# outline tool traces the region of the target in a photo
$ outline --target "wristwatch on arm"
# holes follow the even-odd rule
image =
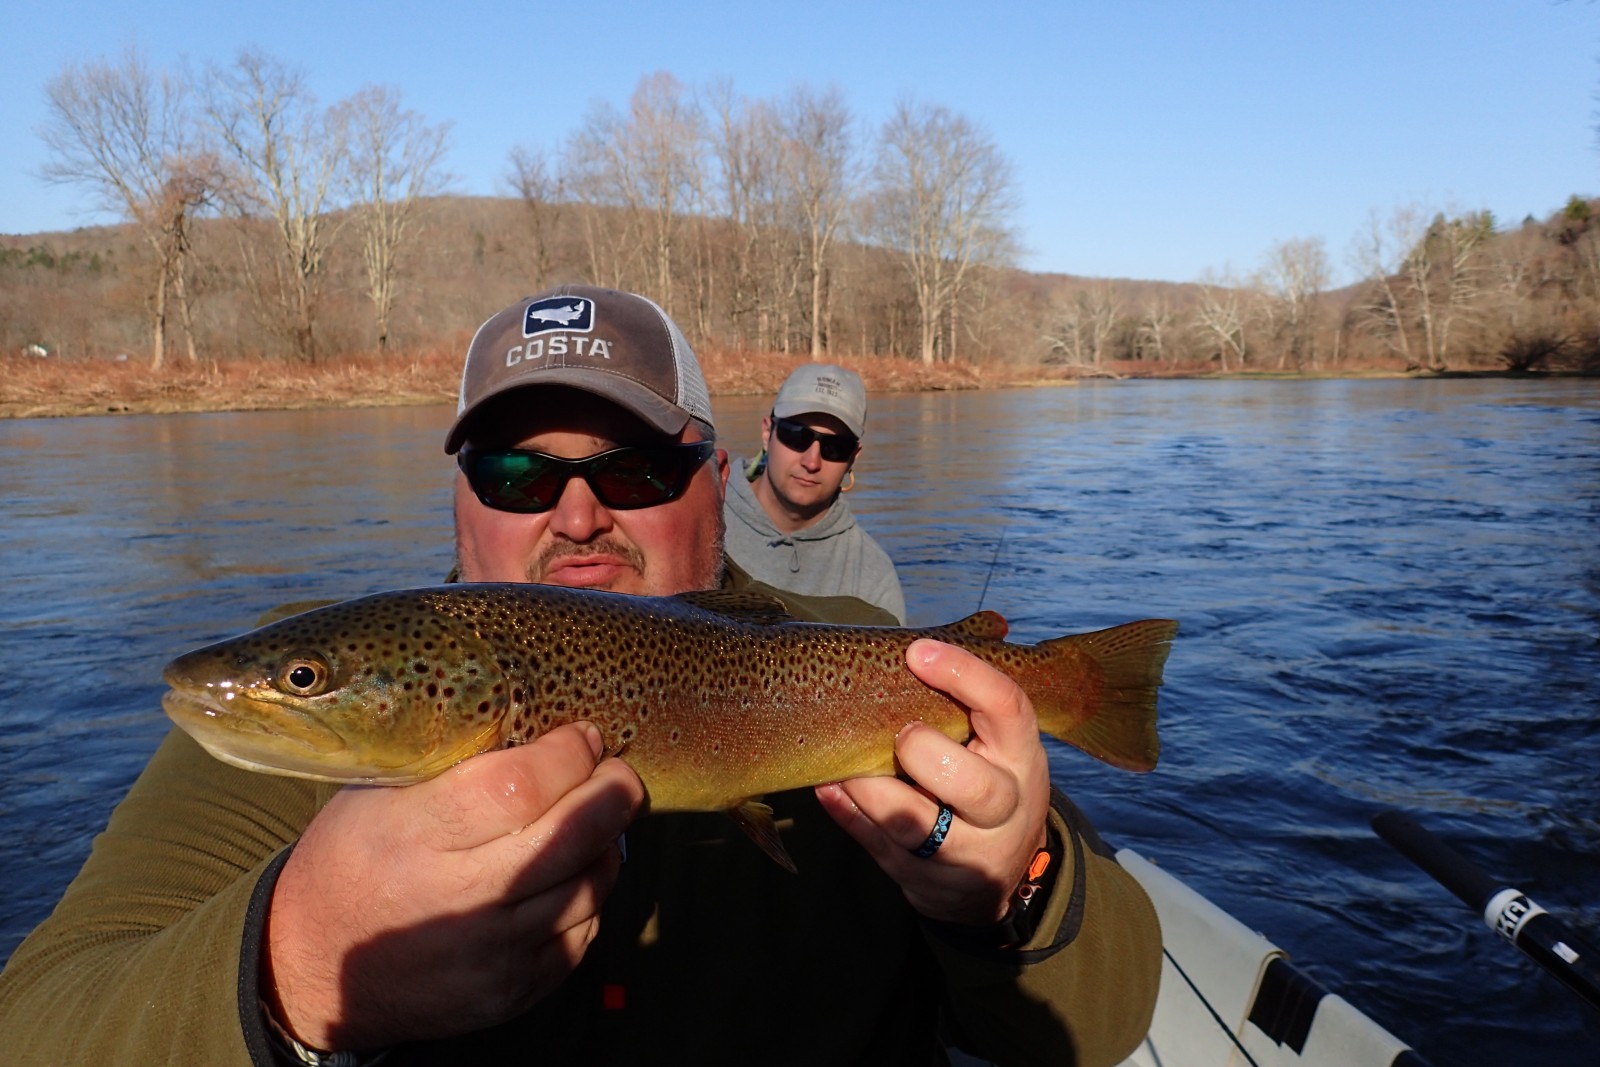
[[[1059,790],[1051,789],[1051,809],[1054,817],[1046,820],[1046,846],[1035,853],[1012,895],[1008,911],[999,922],[982,927],[924,919],[922,924],[942,940],[973,955],[1033,964],[1049,957],[1074,940],[1082,921],[1084,846],[1079,827],[1085,825],[1081,813]],[[1056,933],[1048,945],[1027,948],[1035,939],[1064,865],[1072,872],[1071,901]],[[1065,840],[1059,831],[1057,819],[1066,832]]]
[[[364,1054],[346,1051],[321,1051],[305,1046],[291,1035],[277,1020],[266,1002],[261,1000],[260,1008],[268,1039],[275,1061],[287,1067],[372,1067],[382,1062],[390,1050]]]

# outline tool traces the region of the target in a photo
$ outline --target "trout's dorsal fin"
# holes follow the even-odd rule
[[[773,810],[768,804],[750,798],[738,806],[727,811],[730,816],[768,856],[791,873],[798,873],[795,864],[786,851],[773,820]]]
[[[938,638],[945,634],[960,638],[980,640],[1003,640],[1009,632],[1009,625],[1003,616],[993,610],[982,610],[964,619],[936,627],[929,631],[927,636]]]
[[[759,625],[775,625],[796,620],[784,603],[776,597],[758,592],[709,590],[677,594],[679,599],[697,608],[727,617],[736,621]]]

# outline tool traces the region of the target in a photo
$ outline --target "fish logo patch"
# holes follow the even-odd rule
[[[594,301],[585,298],[557,296],[536,301],[528,305],[524,316],[523,337],[532,337],[538,334],[555,330],[584,333],[592,332],[594,324]]]

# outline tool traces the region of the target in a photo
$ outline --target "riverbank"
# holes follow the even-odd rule
[[[427,352],[353,358],[317,365],[258,360],[189,363],[179,357],[157,372],[138,362],[9,359],[0,371],[0,418],[34,418],[97,415],[394,406],[454,402],[460,375],[460,349],[452,347]],[[844,362],[862,374],[869,390],[894,392],[984,388],[1011,385],[1061,383],[1070,380],[1065,374],[1049,375],[1050,368],[1018,368],[1010,375],[963,364],[926,365],[909,359],[874,358]],[[703,351],[701,358],[712,395],[773,393],[804,356]]]
[[[462,346],[445,346],[425,352],[358,357],[312,365],[272,360],[188,361],[176,357],[158,372],[136,361],[70,361],[13,357],[0,362],[0,419],[41,418],[99,415],[399,406],[454,402],[457,394]],[[906,358],[873,357],[839,360],[861,374],[870,392],[916,392],[1071,385],[1087,377],[1236,378],[1240,379],[1416,377],[1397,370],[1342,368],[1338,373],[1270,371],[1218,374],[1204,367],[1167,364],[1124,364],[1092,374],[1066,366],[946,363],[926,364]],[[803,356],[704,349],[699,355],[713,396],[775,393],[784,378],[807,359]],[[1470,376],[1505,376],[1507,372],[1471,371]]]

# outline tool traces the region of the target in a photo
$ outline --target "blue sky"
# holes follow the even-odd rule
[[[1600,5],[1582,0],[1350,0],[1346,2],[1067,2],[1018,4],[681,2],[676,4],[457,2],[448,4],[175,0],[6,0],[0,18],[7,59],[0,94],[0,233],[34,233],[105,221],[84,211],[86,196],[39,180],[45,82],[70,61],[115,55],[133,41],[153,65],[227,63],[244,46],[257,46],[304,69],[321,101],[330,103],[372,82],[396,86],[411,109],[454,126],[449,164],[465,193],[502,192],[509,150],[516,144],[558,145],[598,99],[622,107],[641,76],[663,69],[697,89],[724,78],[746,96],[775,96],[798,85],[837,86],[865,128],[876,128],[902,96],[946,106],[983,126],[1015,168],[1025,268],[1082,275],[1189,281],[1210,269],[1252,270],[1283,239],[1321,237],[1341,277],[1350,243],[1371,214],[1410,204],[1445,210],[1489,209],[1504,225],[1558,209],[1571,194],[1600,195],[1600,153],[1595,132],[1600,74]]]

